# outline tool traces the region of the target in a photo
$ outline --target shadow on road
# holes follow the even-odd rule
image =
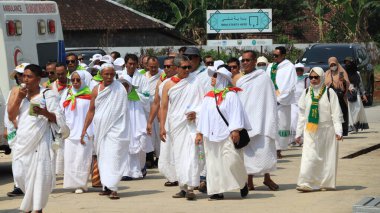
[[[367,188],[368,187],[360,186],[337,186],[336,189],[338,191],[353,190],[359,191],[357,190],[363,190]]]
[[[157,190],[142,190],[140,191],[131,191],[119,193],[118,194],[120,198],[124,197],[128,197],[141,196],[155,194],[159,193],[163,193],[163,191]]]
[[[10,209],[0,210],[0,213],[18,213],[21,211],[17,209],[17,208],[15,209]]]

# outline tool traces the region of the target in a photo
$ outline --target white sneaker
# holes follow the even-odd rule
[[[76,194],[80,194],[84,193],[84,190],[80,188],[76,189],[75,192]]]

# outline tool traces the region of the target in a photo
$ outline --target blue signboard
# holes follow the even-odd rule
[[[272,32],[272,9],[251,9],[249,10],[207,10],[207,33],[241,33],[264,32]]]

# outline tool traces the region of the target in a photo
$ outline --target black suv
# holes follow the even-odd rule
[[[65,48],[66,54],[69,53],[75,53],[77,55],[81,54],[83,56],[85,65],[86,64],[89,64],[91,62],[90,59],[95,54],[107,55],[106,54],[106,52],[104,50],[100,49],[95,49],[77,48]]]
[[[343,67],[344,65],[344,58],[349,56],[352,57],[357,64],[362,79],[368,102],[363,104],[370,106],[373,102],[374,80],[374,70],[369,56],[365,48],[359,44],[315,44],[305,49],[306,50],[302,57],[296,61],[299,62],[310,68],[315,67],[322,67],[325,71],[328,70],[328,58],[332,57],[336,57]]]

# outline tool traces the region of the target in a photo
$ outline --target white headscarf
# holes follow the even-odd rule
[[[104,69],[109,68],[113,68],[114,70],[114,65],[110,63],[105,63],[101,65],[101,73]]]
[[[231,84],[230,79],[228,79],[226,75],[228,75],[229,78],[231,74],[225,67],[221,67],[216,71],[217,75],[215,89],[222,89],[226,88],[229,84]]]
[[[85,87],[86,85],[87,87],[86,83],[85,79],[86,81],[85,74],[82,72],[74,71],[71,76],[71,78],[74,74],[78,74],[81,80],[81,85],[79,89],[78,90],[73,87],[72,86],[72,90],[73,94],[75,94]]]
[[[320,75],[320,83],[317,85],[310,84],[312,87],[316,95],[318,93],[320,88],[321,88],[323,84],[324,86],[325,78],[325,74],[324,70],[320,67],[315,67],[310,70],[310,75],[313,72],[317,74],[319,77]]]

